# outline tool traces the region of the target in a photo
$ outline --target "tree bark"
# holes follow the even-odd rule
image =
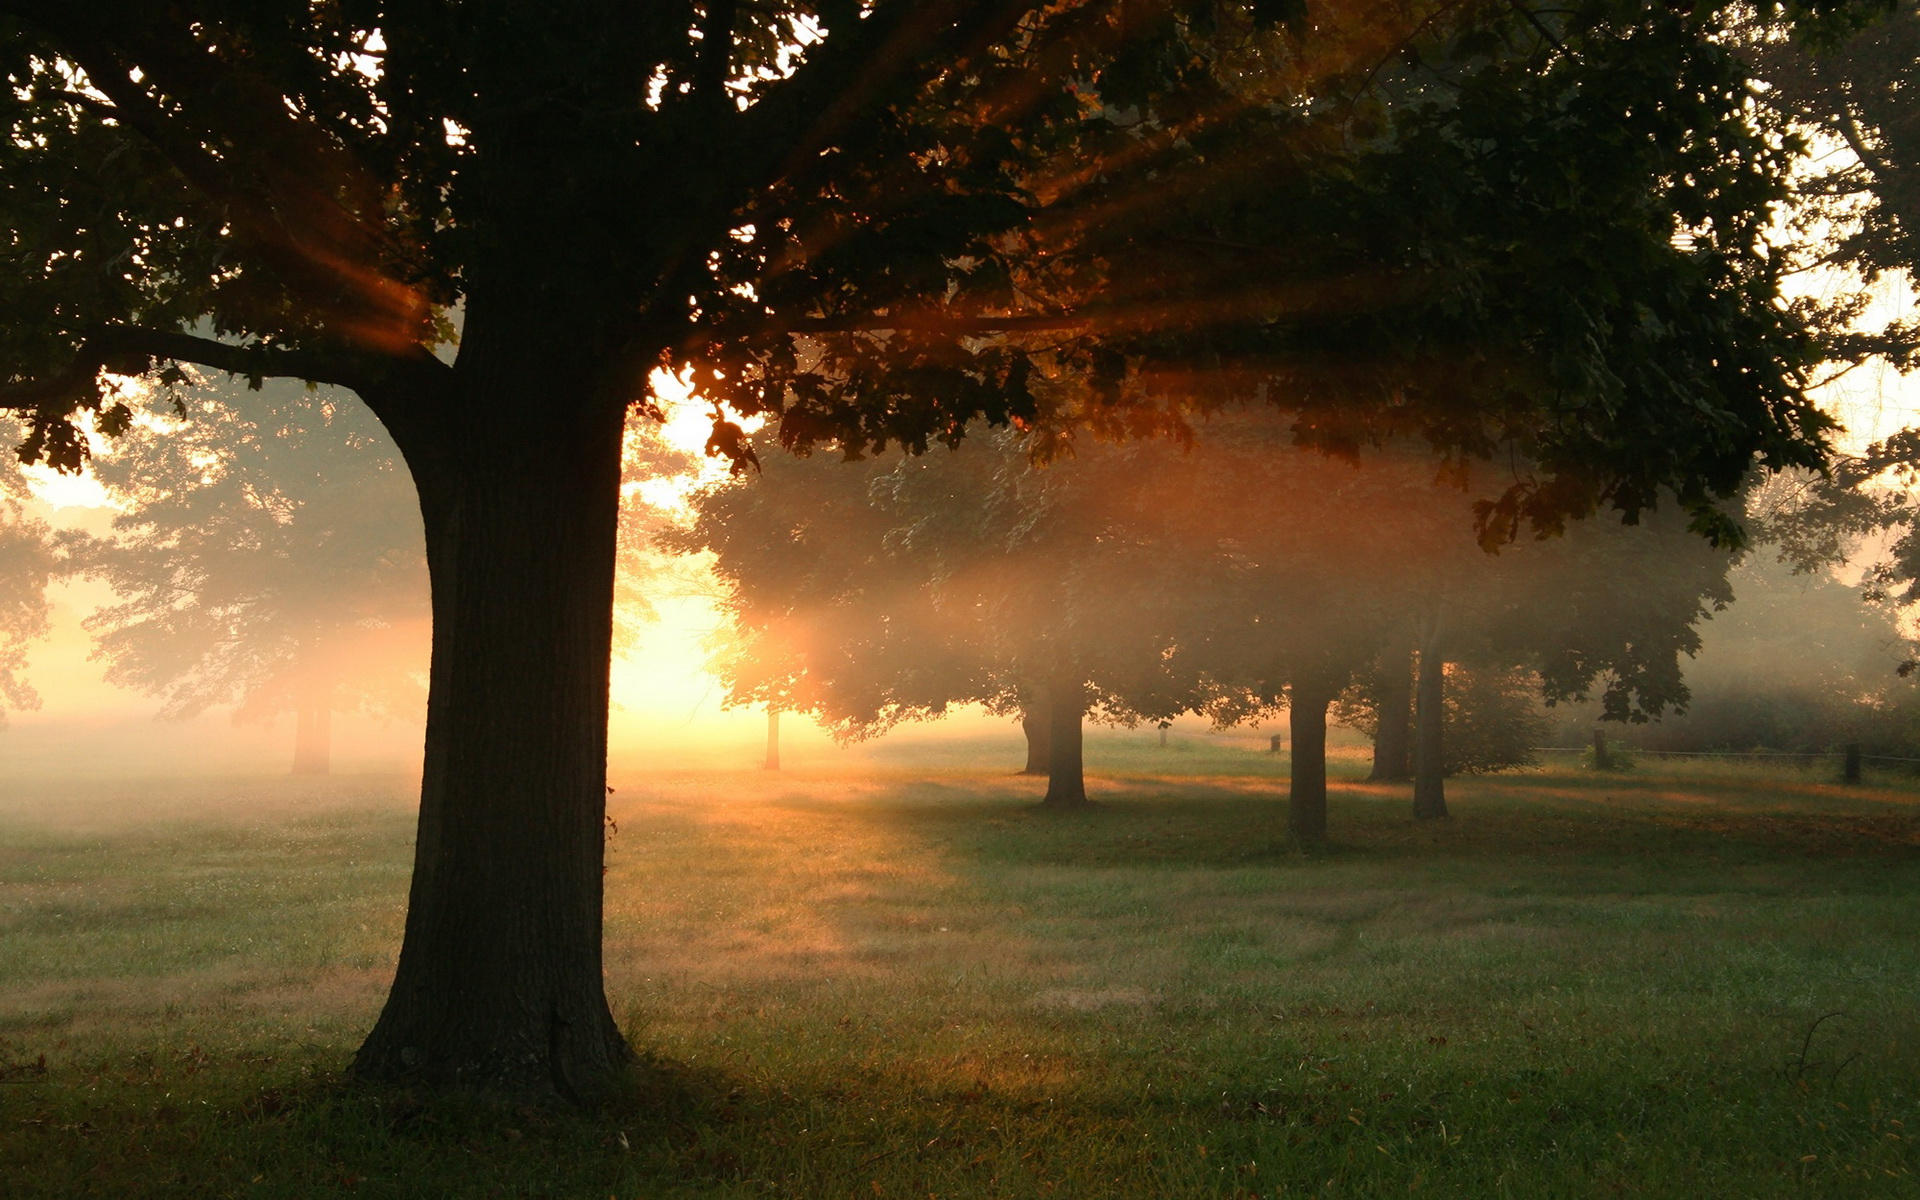
[[[326,775],[330,773],[330,727],[331,707],[326,701],[302,705],[296,712],[295,745],[292,766],[292,774]]]
[[[1085,708],[1085,686],[1083,681],[1073,678],[1059,681],[1049,691],[1049,731],[1048,788],[1042,803],[1049,808],[1076,808],[1088,805],[1084,781],[1083,758],[1083,720]]]
[[[1444,695],[1444,658],[1430,647],[1420,652],[1416,688],[1414,766],[1414,816],[1418,819],[1443,819],[1448,817],[1444,788],[1443,761]]]
[[[766,746],[762,769],[772,771],[781,770],[780,755],[779,710],[770,704],[767,709],[767,723]]]
[[[1045,699],[1036,697],[1022,711],[1020,722],[1026,742],[1027,753],[1025,767],[1018,773],[1025,776],[1050,775],[1051,717],[1051,709]]]
[[[488,338],[470,316],[461,366],[485,355],[480,379],[443,400],[462,405],[462,419],[434,422],[433,438],[395,434],[419,487],[432,587],[433,641],[421,803],[405,932],[392,991],[352,1068],[361,1077],[585,1099],[610,1084],[633,1055],[610,1015],[601,972],[606,739],[623,398],[567,388],[565,356],[493,350],[516,342],[511,335]]]
[[[1414,674],[1413,655],[1409,652],[1390,652],[1382,657],[1382,695],[1374,746],[1372,769],[1368,777],[1370,782],[1403,782],[1411,779],[1412,738],[1412,716],[1414,697]]]
[[[1326,748],[1326,714],[1333,697],[1333,690],[1320,680],[1308,678],[1294,682],[1289,690],[1289,731],[1291,744],[1288,831],[1295,840],[1307,846],[1325,843],[1327,830]]]

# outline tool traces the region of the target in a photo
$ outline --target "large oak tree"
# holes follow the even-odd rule
[[[606,1004],[600,967],[603,776],[622,425],[654,366],[692,364],[709,393],[775,417],[778,441],[852,449],[957,437],[972,418],[1152,431],[1221,390],[1258,393],[1295,411],[1301,439],[1338,448],[1405,431],[1470,456],[1517,444],[1538,469],[1500,489],[1488,530],[1608,504],[1635,511],[1669,485],[1703,528],[1727,530],[1714,505],[1751,465],[1815,462],[1823,423],[1799,391],[1805,344],[1781,309],[1763,237],[1791,150],[1756,126],[1717,5],[1624,0],[1376,0],[1331,5],[1282,0],[331,0],[3,0],[0,196],[10,234],[0,286],[0,401],[32,422],[24,454],[72,469],[84,453],[72,416],[90,408],[109,434],[128,420],[100,378],[185,361],[250,377],[289,376],[353,388],[389,429],[416,483],[427,543],[434,632],[420,820],[405,940],[390,1001],[355,1062],[362,1075],[587,1093],[631,1056]],[[718,423],[715,448],[745,457],[737,425]]]

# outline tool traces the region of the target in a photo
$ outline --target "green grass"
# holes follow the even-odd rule
[[[977,767],[978,747],[878,756],[857,770],[618,777],[608,896],[608,994],[646,1060],[625,1100],[597,1115],[350,1087],[339,1074],[383,996],[402,915],[412,816],[397,780],[280,780],[20,788],[0,800],[0,1198],[53,1196],[1064,1196],[1912,1196],[1920,1088],[1920,793],[1891,781],[1847,790],[1810,773],[1651,764],[1604,776],[1562,767],[1450,784],[1453,821],[1416,826],[1403,790],[1365,785],[1357,750],[1335,763],[1331,849],[1308,858],[1275,846],[1286,759],[1177,735],[1165,750],[1137,732],[1090,743],[1096,811],[1062,817],[1033,809],[1040,783]]]

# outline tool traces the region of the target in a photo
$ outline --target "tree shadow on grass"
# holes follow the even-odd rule
[[[1350,783],[1329,788],[1331,840],[1304,853],[1285,837],[1285,792],[1265,780],[1220,777],[1167,780],[1139,777],[1098,780],[1099,802],[1074,823],[1051,820],[1059,814],[967,803],[862,806],[860,818],[894,827],[904,835],[937,828],[943,836],[970,830],[973,836],[955,845],[996,860],[1088,866],[1161,865],[1225,866],[1254,861],[1401,859],[1416,862],[1504,859],[1604,861],[1653,855],[1710,864],[1731,858],[1762,862],[1871,856],[1901,863],[1920,859],[1920,809],[1903,798],[1840,797],[1832,809],[1820,806],[1825,794],[1797,788],[1785,804],[1756,803],[1750,789],[1729,794],[1666,781],[1631,791],[1617,787],[1602,799],[1517,778],[1455,781],[1452,819],[1442,822],[1414,821],[1404,788]]]
[[[712,1152],[713,1132],[758,1119],[741,1081],[723,1071],[650,1056],[637,1061],[620,1086],[586,1109],[555,1101],[532,1103],[481,1093],[364,1084],[332,1072],[256,1056],[209,1055],[196,1047],[188,1052],[57,1063],[30,1080],[11,1080],[0,1144],[8,1197],[248,1195],[278,1197],[356,1197],[650,1195],[642,1180],[678,1186],[732,1173],[727,1154]]]

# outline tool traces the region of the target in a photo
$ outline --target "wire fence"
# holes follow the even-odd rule
[[[1636,757],[1698,758],[1720,760],[1838,760],[1843,762],[1851,756],[1863,763],[1920,764],[1920,757],[1871,754],[1847,748],[1826,751],[1794,752],[1765,750],[1751,751],[1686,751],[1645,749],[1609,742],[1607,752]],[[1530,747],[1529,752],[1584,755],[1592,753],[1593,747],[1589,745]]]

